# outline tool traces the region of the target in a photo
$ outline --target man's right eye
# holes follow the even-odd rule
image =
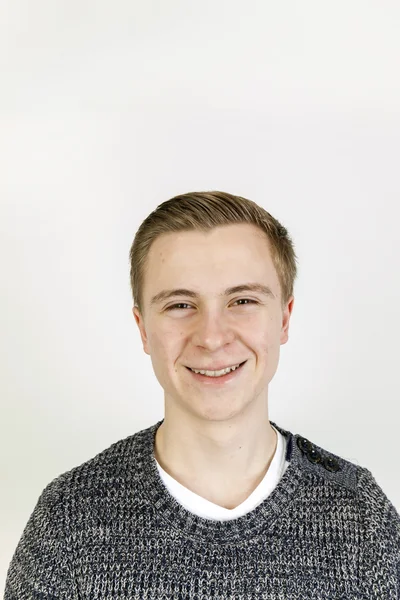
[[[178,307],[185,306],[190,306],[189,304],[183,303],[179,303],[172,305],[166,308],[168,309],[165,310],[170,310],[174,309]]]

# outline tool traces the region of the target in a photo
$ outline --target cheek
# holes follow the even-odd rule
[[[273,323],[269,322],[262,323],[257,327],[252,330],[252,337],[256,344],[260,347],[267,348],[271,343],[274,337]]]
[[[265,356],[272,355],[280,344],[280,331],[274,322],[270,322],[267,326],[261,328],[255,333],[253,337],[253,341],[255,348],[257,348],[261,356]]]
[[[166,329],[162,330],[158,329],[151,332],[148,337],[151,355],[152,355],[161,359],[167,363],[171,360],[175,359],[179,352],[180,341],[182,338],[177,331],[170,329]]]

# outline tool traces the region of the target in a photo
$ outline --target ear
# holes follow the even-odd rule
[[[280,339],[281,345],[286,343],[289,338],[289,323],[291,315],[293,310],[294,302],[294,298],[292,295],[289,299],[287,304],[283,311],[282,316],[282,324],[281,337]]]
[[[148,341],[144,324],[144,320],[143,317],[136,306],[133,306],[132,311],[134,317],[139,329],[143,346],[144,352],[149,355],[150,355],[149,349],[148,346]]]

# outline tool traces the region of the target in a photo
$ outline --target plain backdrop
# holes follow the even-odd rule
[[[1,488],[0,589],[16,545],[42,490],[53,479],[94,456],[113,443],[163,418],[163,391],[144,352],[132,313],[128,251],[142,220],[163,201],[181,192],[220,189],[257,201],[287,227],[294,241],[300,264],[288,344],[282,346],[280,364],[269,389],[270,418],[286,429],[303,435],[324,448],[369,469],[392,502],[400,510],[399,451],[400,386],[399,382],[400,296],[399,258],[400,8],[398,1],[338,0],[331,2],[303,0],[294,2],[190,0],[151,1],[3,0],[0,4],[0,268],[1,278],[0,393],[1,397],[0,462]]]

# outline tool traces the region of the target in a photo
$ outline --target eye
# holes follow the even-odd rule
[[[178,303],[173,305],[172,305],[166,308],[166,310],[170,310],[174,309],[178,307],[185,306],[190,306],[189,304],[183,303]]]
[[[240,299],[236,301],[235,300],[235,304],[237,302],[244,302],[249,303],[258,304],[258,302],[252,299],[248,299],[244,298],[245,299]]]

